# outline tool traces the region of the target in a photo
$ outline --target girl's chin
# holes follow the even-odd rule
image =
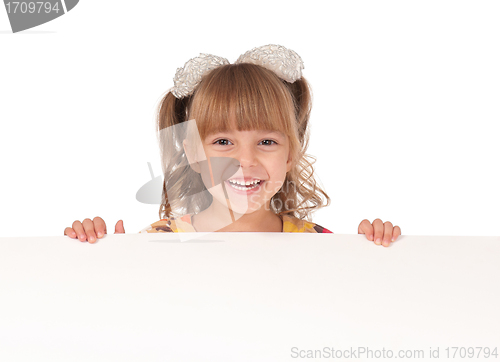
[[[262,184],[249,191],[239,190],[232,187],[227,180],[223,184],[228,198],[227,200],[222,188],[216,191],[216,193],[212,193],[212,195],[220,204],[236,213],[243,215],[244,214],[251,214],[263,208],[266,204],[265,195],[259,192],[264,190]]]
[[[232,203],[229,208],[229,210],[233,211],[235,213],[242,215],[246,215],[251,214],[255,212],[261,208],[259,207],[252,207],[244,205],[239,205],[236,203]]]
[[[246,215],[251,214],[261,209],[262,209],[263,205],[259,203],[251,202],[245,202],[248,200],[243,200],[229,196],[229,200],[224,199],[218,199],[219,203],[223,205],[229,210],[230,210],[234,213],[242,215]]]

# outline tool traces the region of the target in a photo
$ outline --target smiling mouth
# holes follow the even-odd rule
[[[263,183],[263,180],[254,181],[244,185],[240,183],[236,182],[232,180],[228,180],[229,185],[235,189],[237,190],[244,191],[251,190],[256,188]]]

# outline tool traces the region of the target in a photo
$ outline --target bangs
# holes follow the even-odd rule
[[[295,110],[295,105],[292,97],[287,87],[283,84],[281,79],[273,72],[257,65],[243,63],[245,64],[231,64],[222,66],[213,70],[203,78],[192,100],[188,113],[188,119],[195,119],[199,130],[202,141],[209,135],[220,132],[227,132],[231,130],[245,131],[250,130],[260,130],[279,131],[284,133],[289,137],[296,137],[297,133]]]

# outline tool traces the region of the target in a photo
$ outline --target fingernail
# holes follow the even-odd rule
[[[103,235],[102,232],[99,231],[98,233],[98,237],[101,237]]]
[[[89,239],[90,242],[92,242],[96,239],[92,236],[90,236]]]
[[[373,235],[369,235],[369,240],[372,241],[373,241]]]
[[[86,237],[82,234],[78,237],[82,240],[86,239],[84,238]]]
[[[381,245],[381,239],[379,238],[377,238],[375,242],[376,245]]]
[[[386,248],[387,247],[389,246],[390,242],[385,240],[384,239],[383,244]]]
[[[393,236],[392,239],[393,243],[395,240],[395,238]]]

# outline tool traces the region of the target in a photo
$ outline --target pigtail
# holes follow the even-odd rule
[[[172,216],[177,217],[208,207],[206,198],[201,198],[194,200],[196,205],[186,203],[185,196],[190,194],[191,190],[201,190],[206,189],[199,174],[189,167],[189,162],[185,153],[182,143],[186,136],[184,127],[172,127],[187,120],[187,110],[190,104],[192,96],[185,97],[181,99],[176,98],[171,92],[168,92],[161,101],[158,108],[156,128],[158,141],[160,148],[160,155],[164,178],[162,190],[162,204],[160,205],[159,214],[160,219],[166,219]]]
[[[295,113],[300,142],[304,145],[304,149],[308,147],[308,126],[312,105],[312,92],[308,82],[303,77],[293,83],[284,82],[291,94],[294,101],[295,109]]]

